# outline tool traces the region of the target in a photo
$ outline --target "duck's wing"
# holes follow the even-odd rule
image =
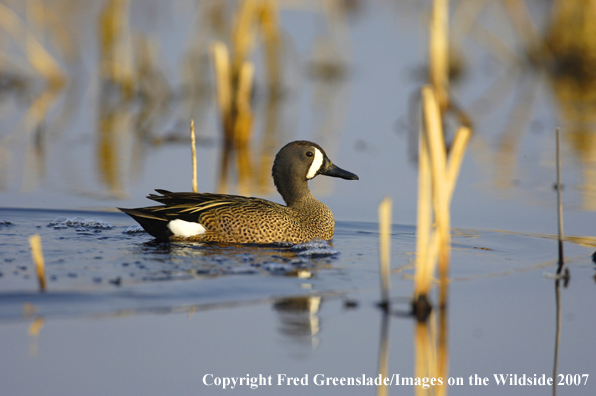
[[[246,197],[226,194],[204,193],[178,192],[172,192],[160,189],[156,189],[155,191],[162,195],[152,194],[148,195],[147,198],[160,203],[168,207],[187,206],[200,206],[206,203],[212,203],[217,202],[230,204],[253,200],[258,200],[258,198]]]
[[[178,192],[172,192],[165,190],[155,190],[162,195],[151,194],[146,197],[163,205],[130,209],[122,208],[117,208],[134,218],[149,234],[159,239],[169,239],[172,234],[167,226],[170,221],[178,219],[190,222],[198,222],[199,217],[204,213],[212,209],[228,207],[237,205],[246,206],[274,207],[279,205],[273,202],[258,198],[223,194]]]
[[[166,218],[170,218],[174,217],[189,221],[196,220],[197,215],[210,209],[218,207],[241,205],[246,205],[250,206],[257,205],[265,207],[279,207],[279,204],[259,198],[224,194],[206,193],[172,192],[165,190],[157,189],[155,190],[162,195],[151,194],[146,197],[162,204],[164,206],[157,206],[148,208],[154,213],[163,213]],[[185,218],[188,214],[192,218],[189,220]]]

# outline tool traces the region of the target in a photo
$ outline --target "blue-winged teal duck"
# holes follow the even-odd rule
[[[280,242],[301,243],[315,239],[332,240],[334,233],[334,218],[330,209],[313,197],[306,182],[319,174],[351,180],[358,180],[358,176],[334,165],[320,146],[308,141],[294,141],[283,147],[276,155],[272,170],[272,176],[276,187],[287,206],[259,198],[207,193],[170,192],[165,190],[155,190],[162,195],[149,194],[148,198],[164,205],[133,209],[120,209],[135,219],[146,231],[157,239],[168,240],[184,240],[204,242],[243,243],[271,243]]]

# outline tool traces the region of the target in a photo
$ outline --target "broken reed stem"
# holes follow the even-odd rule
[[[194,119],[192,119],[190,124],[191,144],[192,166],[192,189],[194,193],[198,193],[197,178],[197,174],[196,151],[196,144],[194,124]]]
[[[562,208],[561,187],[561,168],[560,145],[560,127],[557,127],[556,132],[556,161],[557,183],[557,195],[558,217],[558,256],[559,260],[558,264],[557,275],[561,274],[564,265],[563,248],[563,213]]]
[[[391,229],[392,207],[392,198],[386,197],[379,205],[378,209],[379,221],[379,238],[381,287],[382,298],[381,305],[387,308],[389,304],[390,284],[390,243]]]
[[[40,291],[44,292],[46,288],[45,273],[45,267],[43,255],[42,251],[41,238],[39,234],[35,234],[29,238],[29,242],[31,250],[32,256],[33,261],[36,268],[39,284]]]
[[[447,179],[447,195],[449,198],[448,206],[451,202],[451,198],[458,178],[466,148],[471,136],[472,132],[470,128],[465,126],[460,126],[455,135],[451,148],[449,156],[446,175]]]

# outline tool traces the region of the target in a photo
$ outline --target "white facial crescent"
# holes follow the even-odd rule
[[[324,157],[320,150],[316,148],[314,148],[314,158],[312,163],[306,176],[307,179],[309,180],[315,177],[317,173],[320,169],[323,164]]]

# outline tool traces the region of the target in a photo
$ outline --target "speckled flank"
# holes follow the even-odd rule
[[[275,204],[264,204],[260,201],[246,202],[240,206],[233,205],[216,208],[199,216],[198,220],[206,227],[207,231],[204,235],[188,238],[191,240],[236,243],[260,243],[283,242],[300,243],[315,239],[329,240],[333,238],[335,222],[332,213],[326,205],[313,199],[308,208],[290,208]]]

